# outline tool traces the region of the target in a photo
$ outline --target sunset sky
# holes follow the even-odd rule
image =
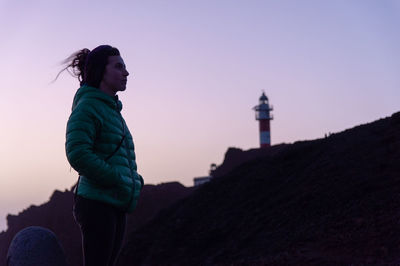
[[[177,180],[187,186],[192,186],[194,177],[207,175],[211,163],[220,164],[228,147],[237,147],[245,150],[258,147],[258,126],[252,110],[264,90],[274,108],[271,135],[272,144],[309,140],[389,116],[400,109],[400,0],[206,0],[198,1],[190,0],[102,1],[0,0],[0,26],[2,60],[0,66],[2,96],[0,100],[0,231],[6,228],[5,214],[16,214],[32,204],[38,205],[47,201],[53,191],[69,189],[77,179],[77,173],[69,168],[64,149],[66,122],[70,113],[73,96],[78,87],[78,81],[65,72],[56,81],[52,82],[61,68],[61,61],[77,50],[84,48],[92,49],[101,44],[109,44],[118,47],[130,73],[127,90],[119,94],[124,106],[123,114],[135,140],[138,168],[148,185]]]

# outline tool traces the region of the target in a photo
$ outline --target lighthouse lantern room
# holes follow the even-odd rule
[[[255,119],[259,121],[260,147],[263,148],[267,148],[271,146],[270,122],[273,118],[271,113],[269,112],[273,110],[273,107],[269,105],[268,98],[265,94],[264,91],[259,99],[259,105],[256,106],[252,109],[256,111],[256,115]]]

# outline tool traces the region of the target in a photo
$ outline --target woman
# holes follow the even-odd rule
[[[129,74],[117,48],[106,45],[101,45],[91,51],[84,49],[76,53],[67,59],[68,65],[65,69],[71,69],[73,74],[78,77],[81,86],[76,93],[73,101],[72,112],[68,121],[66,133],[66,152],[69,163],[79,174],[74,205],[74,216],[81,229],[83,245],[84,261],[85,266],[106,266],[115,265],[123,240],[126,223],[126,213],[133,211],[137,203],[144,179],[138,174],[135,160],[134,145],[131,135],[121,114],[122,105],[115,93],[126,90],[127,78]]]

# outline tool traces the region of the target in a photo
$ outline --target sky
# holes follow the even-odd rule
[[[65,154],[65,126],[71,111],[72,99],[79,85],[78,80],[65,72],[53,83],[54,78],[62,68],[61,62],[74,52],[83,48],[92,49],[101,44],[109,44],[118,47],[130,73],[126,92],[118,93],[124,107],[122,113],[134,138],[139,172],[148,184],[178,181],[187,186],[193,186],[193,177],[206,176],[212,163],[221,164],[228,146],[245,150],[259,147],[258,126],[253,109],[264,90],[274,108],[271,126],[271,145],[314,139],[388,116],[400,110],[400,0],[234,0],[104,1],[0,0],[0,28],[2,59],[0,66],[1,81],[0,120],[0,231],[6,229],[6,214],[17,214],[31,205],[39,205],[47,201],[55,189],[63,191],[70,188],[77,181],[77,174],[68,164]]]

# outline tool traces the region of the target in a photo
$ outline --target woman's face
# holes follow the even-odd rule
[[[103,78],[100,84],[100,89],[111,95],[115,95],[119,91],[125,91],[127,82],[127,77],[129,73],[126,69],[125,64],[121,56],[108,56],[108,63],[105,68]]]

